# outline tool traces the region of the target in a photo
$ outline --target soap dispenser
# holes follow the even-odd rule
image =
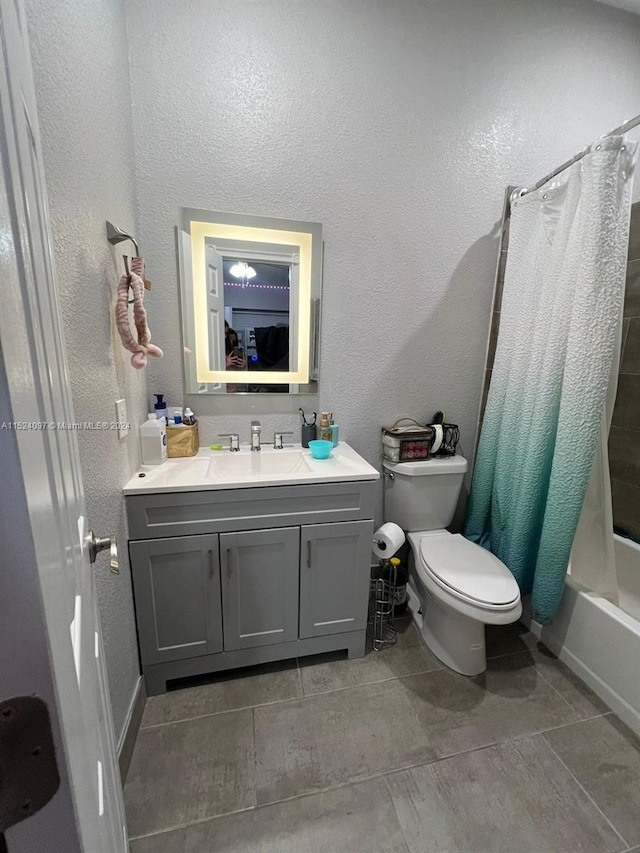
[[[164,401],[164,394],[154,394],[157,401],[154,405],[155,413],[157,418],[165,418],[165,423],[168,423],[168,410],[166,401]]]
[[[332,442],[332,435],[330,423],[330,413],[327,411],[323,411],[320,420],[318,427],[318,432],[317,436],[319,440],[322,440]]]

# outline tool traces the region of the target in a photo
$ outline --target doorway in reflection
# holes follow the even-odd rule
[[[291,272],[289,264],[271,263],[246,259],[223,257],[225,342],[226,369],[241,372],[243,382],[236,384],[227,384],[227,392],[243,392],[288,393],[289,384],[260,384],[260,371],[290,371],[290,296]]]

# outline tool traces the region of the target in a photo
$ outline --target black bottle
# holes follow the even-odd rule
[[[407,589],[408,573],[406,568],[398,557],[392,557],[389,561],[391,567],[395,567],[395,590],[393,612],[394,618],[404,614],[408,607],[408,600]],[[393,576],[393,568],[391,568],[391,573]]]

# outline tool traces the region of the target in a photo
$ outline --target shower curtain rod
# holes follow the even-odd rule
[[[548,174],[531,187],[513,190],[511,199],[521,197],[540,188],[550,180],[581,159],[591,150],[591,146],[589,146],[561,165]],[[601,138],[623,134],[635,127],[640,126],[640,115],[637,115],[605,134]]]

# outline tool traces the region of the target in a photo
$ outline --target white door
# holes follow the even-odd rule
[[[77,446],[77,433],[60,425],[74,423],[57,299],[34,91],[26,35],[26,24],[20,0],[0,0],[0,271],[3,304],[0,313],[0,406],[12,421],[33,426],[21,429],[5,425],[3,468],[9,473],[13,461],[19,461],[25,502],[24,520],[32,541],[24,540],[24,548],[32,546],[37,567],[31,567],[39,585],[55,699],[50,711],[59,727],[63,754],[57,756],[64,782],[70,789],[80,850],[86,853],[123,853],[128,850],[121,788],[115,749],[92,569],[88,558],[86,514]],[[41,835],[46,832],[46,806],[39,813],[5,832],[9,853],[26,851],[23,828],[30,821],[41,821]],[[11,636],[8,625],[15,619],[15,638],[31,614],[11,612],[11,600],[2,601],[3,637]],[[24,691],[31,673],[19,672],[14,680]],[[47,849],[46,838],[37,837],[29,849]],[[0,700],[7,698],[4,693],[11,678],[0,684]],[[109,560],[101,557],[96,565],[108,570]],[[6,663],[7,648],[0,651]],[[19,665],[21,649],[15,655]]]
[[[224,282],[223,259],[211,244],[206,246],[206,266],[207,306],[209,353],[209,370],[226,370],[224,299]],[[226,387],[219,383],[209,385],[211,391],[223,391]]]

